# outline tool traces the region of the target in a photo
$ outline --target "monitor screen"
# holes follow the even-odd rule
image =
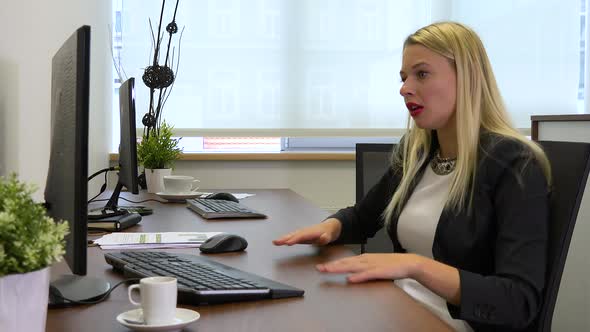
[[[88,217],[93,223],[93,225],[100,221],[109,221],[120,220],[132,217],[132,222],[124,223],[129,227],[135,224],[141,220],[141,215],[151,214],[151,210],[143,206],[129,206],[119,205],[119,201],[121,190],[125,187],[130,192],[134,194],[139,194],[136,129],[136,126],[134,78],[130,78],[121,85],[119,90],[120,120],[120,136],[119,153],[118,180],[114,190],[110,198],[104,207],[94,208],[89,211]],[[129,216],[129,214],[134,214],[134,216]]]
[[[90,69],[90,26],[83,26],[68,38],[52,59],[51,108],[51,141],[49,165],[45,191],[45,204],[49,216],[57,220],[67,220],[70,230],[66,238],[66,248],[65,257],[73,275],[63,275],[51,282],[48,301],[49,307],[67,306],[104,296],[110,288],[110,284],[99,278],[85,276],[87,272],[87,208],[88,192],[87,188],[89,135],[89,91]]]
[[[118,180],[120,184],[127,188],[128,191],[134,194],[139,194],[138,179],[137,151],[136,128],[135,101],[134,85],[135,79],[131,77],[120,86],[119,94],[120,114],[120,134],[119,157],[119,169]]]
[[[89,89],[90,59],[90,27],[84,26],[71,36],[56,53],[52,60],[51,111],[51,130],[50,157],[45,192],[45,200],[49,215],[55,219],[68,221],[70,231],[66,238],[66,251],[65,258],[73,273],[79,275],[86,275],[87,225],[87,192],[88,158]]]

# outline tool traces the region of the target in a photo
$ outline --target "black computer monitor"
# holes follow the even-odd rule
[[[65,258],[74,275],[65,275],[51,283],[50,294],[60,294],[66,298],[77,301],[92,299],[104,295],[110,288],[109,283],[100,279],[86,276],[87,266],[87,208],[88,192],[87,188],[88,166],[90,50],[90,26],[83,26],[76,31],[62,46],[52,58],[51,113],[51,148],[47,179],[44,196],[48,215],[57,220],[64,220],[68,222],[70,231],[66,238]],[[50,296],[49,306],[64,304],[63,299]]]
[[[121,85],[119,90],[120,122],[119,166],[118,169],[118,181],[116,187],[106,205],[101,208],[92,209],[89,214],[89,219],[96,220],[113,220],[120,216],[128,214],[131,212],[144,212],[140,214],[148,214],[152,211],[142,206],[120,206],[118,202],[121,190],[124,186],[130,192],[134,194],[139,194],[138,177],[138,173],[136,129],[135,94],[135,78],[130,78]],[[142,219],[137,213],[134,218],[138,218],[137,222]],[[125,216],[127,219],[131,216]]]
[[[136,126],[135,97],[135,79],[132,77],[121,84],[119,92],[120,116],[120,134],[119,157],[119,164],[118,183],[116,189],[107,205],[116,206],[118,197],[121,187],[126,187],[128,191],[134,194],[139,194],[138,177]]]

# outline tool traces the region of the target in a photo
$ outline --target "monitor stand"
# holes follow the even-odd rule
[[[50,283],[48,306],[50,308],[56,308],[77,305],[77,303],[70,302],[67,300],[80,301],[90,301],[95,300],[105,295],[110,289],[110,283],[105,280],[96,277],[72,275],[62,275],[56,280]]]
[[[105,206],[100,208],[95,208],[88,211],[88,220],[97,221],[109,221],[119,216],[124,216],[131,213],[135,213],[142,216],[149,215],[153,213],[152,209],[141,206],[117,206],[118,202],[121,190],[122,190],[123,186],[119,181],[109,200]]]

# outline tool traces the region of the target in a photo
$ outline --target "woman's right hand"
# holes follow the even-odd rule
[[[342,226],[339,220],[334,218],[330,218],[318,224],[296,230],[277,239],[272,242],[278,246],[286,245],[290,246],[296,244],[304,244],[325,245],[337,239],[340,235]]]

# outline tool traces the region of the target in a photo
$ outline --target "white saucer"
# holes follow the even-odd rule
[[[141,307],[140,309],[129,310],[118,315],[116,319],[118,322],[126,327],[135,331],[158,332],[168,332],[179,331],[189,324],[194,322],[200,318],[200,314],[198,312],[188,309],[180,308],[176,308],[175,322],[165,325],[147,325],[138,322],[143,321],[143,315]]]
[[[159,192],[155,194],[162,198],[171,201],[182,201],[188,199],[196,198],[206,193],[198,192],[176,193]]]

